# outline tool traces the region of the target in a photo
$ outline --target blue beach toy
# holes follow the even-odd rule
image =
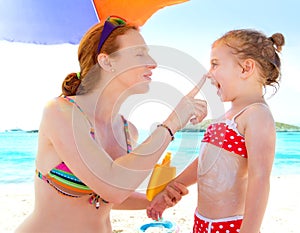
[[[176,223],[170,221],[164,220],[162,221],[157,221],[149,223],[142,225],[139,229],[139,233],[146,232],[147,229],[152,228],[156,228],[163,229],[165,233],[178,233],[179,231],[179,229]]]

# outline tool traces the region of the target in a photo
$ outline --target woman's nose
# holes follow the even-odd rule
[[[147,67],[151,69],[155,69],[157,66],[157,64],[155,60],[149,55],[149,61],[147,65]]]

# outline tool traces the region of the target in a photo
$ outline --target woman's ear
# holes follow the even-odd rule
[[[110,59],[108,55],[104,53],[100,53],[97,58],[98,62],[98,63],[102,69],[108,72],[112,72],[113,69],[112,66]]]
[[[241,65],[242,67],[242,72],[241,77],[244,79],[246,79],[252,75],[254,71],[256,64],[254,60],[252,59],[247,59],[243,61]]]

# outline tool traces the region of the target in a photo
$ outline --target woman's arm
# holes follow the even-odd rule
[[[126,200],[119,204],[115,204],[113,207],[113,209],[120,210],[139,210],[144,209],[148,206],[150,202],[147,199],[145,194],[137,192],[133,192]]]
[[[91,139],[89,132],[90,128],[82,114],[79,110],[70,105],[60,98],[58,98],[47,106],[44,112],[42,123],[47,132],[48,137],[60,158],[61,158],[78,178],[103,198],[113,203],[121,203],[132,193],[149,174],[156,163],[171,141],[171,137],[167,129],[163,127],[158,127],[146,140],[130,153],[123,156],[113,161],[101,146]],[[164,123],[170,127],[173,132],[183,127],[193,115],[198,116],[197,122],[203,119],[206,115],[206,102],[197,100],[190,96],[185,96],[180,102]],[[197,95],[195,90],[193,94]]]
[[[120,204],[115,204],[112,209],[125,210],[137,210],[146,209],[148,205],[149,207],[150,201],[148,201],[145,194],[144,193],[134,192],[123,202]],[[177,202],[181,200],[182,196],[187,194],[188,193],[188,189],[184,186],[178,183],[174,182],[173,183],[173,188],[170,187],[166,188],[165,192],[164,192],[168,197],[168,199],[172,199],[172,205],[167,206],[166,208],[174,205],[173,202]]]

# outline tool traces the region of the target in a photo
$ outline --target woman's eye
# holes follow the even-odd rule
[[[211,65],[211,69],[212,67],[213,69],[217,67],[217,64],[216,63],[212,63]]]

